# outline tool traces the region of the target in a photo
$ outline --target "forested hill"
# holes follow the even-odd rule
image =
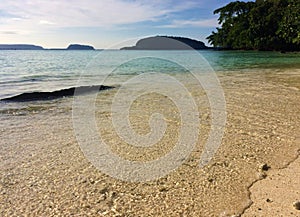
[[[43,50],[44,48],[40,46],[33,45],[27,44],[0,44],[0,50]]]
[[[28,44],[0,44],[0,50],[95,50],[94,47],[88,45],[72,44],[70,45],[66,48],[54,48],[46,49],[40,46]]]
[[[214,14],[219,14],[219,20],[220,27],[207,38],[209,42],[215,47],[226,49],[267,50],[296,51],[300,51],[300,0],[257,0],[254,2],[242,2],[238,1],[229,3],[225,6],[214,11]]]
[[[187,50],[194,49],[199,50],[204,49],[208,49],[203,42],[196,40],[188,38],[183,37],[165,36],[156,36],[154,37],[149,37],[141,39],[137,42],[135,46],[121,48],[121,50]]]

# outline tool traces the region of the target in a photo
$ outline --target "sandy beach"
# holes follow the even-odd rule
[[[200,168],[198,164],[211,124],[209,104],[204,90],[198,91],[197,85],[191,77],[179,77],[192,95],[199,109],[201,122],[199,138],[195,148],[187,160],[177,169],[166,176],[155,181],[132,183],[118,180],[104,174],[93,166],[84,156],[74,134],[72,120],[72,98],[34,103],[23,109],[8,109],[0,112],[0,216],[7,216],[197,216],[201,217],[254,216],[300,216],[300,210],[293,208],[293,203],[300,200],[299,186],[300,182],[299,163],[300,138],[299,134],[300,124],[299,110],[300,106],[300,70],[279,69],[265,72],[222,73],[218,75],[225,94],[227,111],[227,120],[225,132],[221,145],[214,157],[205,167]],[[113,152],[127,159],[137,161],[149,161],[164,155],[170,151],[178,134],[178,126],[181,117],[176,107],[168,98],[157,94],[151,94],[141,97],[133,103],[130,118],[133,128],[139,133],[143,134],[149,131],[148,121],[151,114],[157,112],[163,114],[168,125],[166,133],[160,142],[144,150],[130,146],[120,139],[114,130],[111,120],[110,104],[118,88],[99,92],[96,104],[96,117],[99,131]]]

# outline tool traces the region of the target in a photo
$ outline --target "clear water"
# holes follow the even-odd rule
[[[95,76],[104,75],[108,70],[115,68],[112,74],[111,84],[116,85],[129,75],[151,72],[172,73],[185,73],[186,69],[174,63],[167,61],[158,60],[151,58],[136,59],[133,61],[123,63],[121,66],[117,65],[114,59],[124,55],[129,58],[143,52],[148,52],[151,57],[151,52],[162,53],[166,56],[175,55],[187,61],[192,53],[189,51],[104,51],[105,55],[101,57],[103,51],[0,51],[0,99],[20,94],[25,92],[46,91],[52,91],[77,86],[79,78],[81,78],[81,84],[91,85],[96,83]],[[267,69],[271,70],[300,68],[300,53],[290,53],[284,54],[276,52],[216,51],[198,51],[209,63],[212,68],[217,72],[235,71],[244,72],[254,71]]]

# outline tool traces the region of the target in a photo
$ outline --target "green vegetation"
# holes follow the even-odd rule
[[[300,50],[300,0],[257,0],[254,2],[242,2],[238,1],[229,3],[225,6],[214,11],[214,14],[219,14],[219,20],[220,27],[207,38],[214,47],[219,47],[225,49],[265,50],[298,51]]]

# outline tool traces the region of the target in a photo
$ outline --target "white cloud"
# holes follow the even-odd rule
[[[12,21],[21,21],[23,19],[18,17],[14,17],[9,19]]]
[[[189,15],[187,10],[207,7],[212,0],[183,0],[185,1],[172,0],[71,0],[1,0],[0,9],[0,41],[3,43],[35,43],[40,44],[46,47],[57,47],[64,46],[71,41],[81,43],[92,43],[100,48],[108,44],[114,43],[126,37],[138,36],[148,34],[150,30],[161,22],[169,22],[168,28],[179,28],[185,25],[197,25],[194,23],[182,23],[187,21],[171,21],[177,18],[183,19]],[[126,25],[138,23],[144,21],[155,21],[155,23],[148,24],[140,32],[138,28],[143,24],[135,25]],[[98,28],[77,28],[75,27],[100,27]],[[149,25],[149,30],[143,32]],[[193,18],[198,15],[192,14]],[[69,27],[66,31],[62,31]],[[88,31],[81,31],[85,29]]]
[[[154,21],[169,14],[187,9],[196,7],[198,3],[193,0],[180,2],[168,0],[163,2],[157,0],[147,1],[143,0],[139,1],[117,0],[100,0],[102,1],[88,0],[83,1],[81,0],[54,0],[50,1],[28,0],[3,0],[0,7],[0,10],[15,16],[13,17],[2,17],[0,25],[2,29],[6,27],[10,29],[15,28],[32,29],[39,28],[40,24],[50,24],[54,27],[93,27],[110,26],[135,23],[145,21]]]
[[[214,27],[218,26],[218,22],[217,19],[213,18],[214,19],[195,20],[175,20],[170,24],[159,26],[161,28],[178,28],[195,27]]]
[[[40,19],[39,24],[46,25],[54,25],[55,23],[45,20],[41,20]]]

